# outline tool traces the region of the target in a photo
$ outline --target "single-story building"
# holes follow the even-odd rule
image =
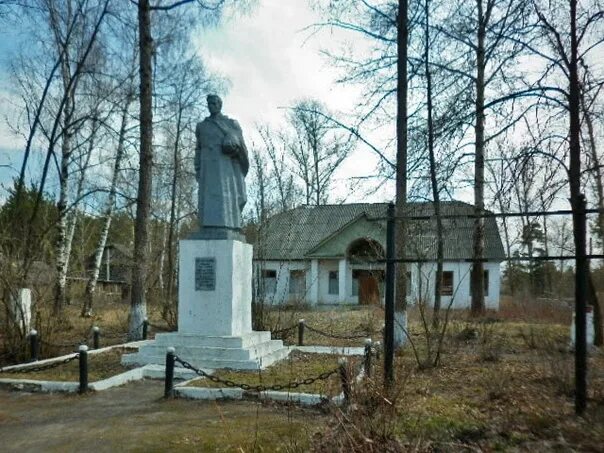
[[[120,294],[124,301],[128,298],[131,276],[132,258],[130,250],[126,246],[119,244],[108,244],[105,245],[102,257],[97,283],[97,287],[105,294]],[[87,265],[87,271],[90,275],[94,266],[95,254],[88,256]]]
[[[302,206],[274,216],[260,228],[254,248],[254,280],[256,300],[269,304],[293,303],[318,304],[372,304],[383,303],[384,295],[386,232],[387,203],[359,203],[338,205]],[[470,276],[474,219],[463,216],[473,214],[474,206],[460,201],[441,201],[442,215],[462,215],[462,217],[444,218],[444,268],[441,291],[443,307],[464,308],[470,305]],[[406,258],[419,260],[407,265],[408,285],[408,302],[413,303],[421,297],[430,303],[433,299],[436,267],[436,233],[435,220],[407,220],[408,241],[405,245]],[[501,277],[500,264],[505,256],[496,221],[493,217],[485,219],[485,301],[487,308],[498,309]],[[433,216],[433,204],[429,202],[408,203],[408,216]]]

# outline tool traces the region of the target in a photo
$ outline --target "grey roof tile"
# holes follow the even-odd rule
[[[388,203],[358,203],[351,204],[312,206],[302,206],[271,217],[261,229],[254,250],[255,258],[269,260],[298,260],[307,259],[308,253],[322,242],[362,216],[380,223],[380,230],[384,230]],[[444,229],[444,259],[470,259],[472,255],[473,218],[465,217],[450,219],[443,219]],[[436,233],[435,220],[415,220],[407,221],[409,236],[406,252],[408,257],[430,259],[436,257]],[[495,218],[485,218],[485,258],[495,261],[503,260],[505,255]],[[469,215],[473,213],[474,206],[460,201],[443,201],[441,205],[442,215]],[[430,201],[419,203],[409,203],[407,212],[409,216],[433,216],[433,205]]]

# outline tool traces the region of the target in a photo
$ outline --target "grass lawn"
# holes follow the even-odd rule
[[[239,383],[251,385],[261,385],[268,386],[302,380],[315,377],[322,373],[330,371],[338,368],[339,355],[306,353],[294,350],[287,358],[263,370],[257,371],[246,371],[218,370],[213,374],[222,379],[226,379]],[[324,380],[318,380],[311,384],[302,384],[296,388],[290,390],[291,392],[320,394],[329,397],[337,396],[341,391],[341,382],[338,372]],[[199,379],[190,383],[189,386],[197,387],[224,388],[223,384],[215,383],[207,379]],[[356,375],[361,361],[360,357],[348,357],[349,370]]]
[[[365,338],[371,338],[375,341],[381,341],[382,335],[381,331],[384,320],[384,310],[380,307],[360,307],[356,306],[324,310],[273,310],[267,312],[267,325],[274,331],[296,325],[297,326],[279,337],[283,339],[286,344],[298,344],[298,333],[297,324],[300,319],[304,319],[306,325],[335,336],[357,336],[361,338],[348,339],[334,338],[323,335],[306,328],[304,334],[304,345],[342,346],[363,346]]]
[[[93,382],[105,379],[124,372],[134,367],[128,366],[122,366],[120,361],[122,354],[135,351],[135,349],[129,348],[118,348],[105,352],[88,355],[88,381]],[[42,380],[54,381],[79,382],[79,363],[77,359],[66,364],[47,370],[37,372],[23,373],[0,373],[0,378],[17,379]]]

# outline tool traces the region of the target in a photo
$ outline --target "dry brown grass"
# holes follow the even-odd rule
[[[461,451],[524,450],[601,451],[604,440],[604,354],[595,350],[589,357],[589,408],[584,418],[574,416],[573,395],[573,355],[567,349],[568,326],[552,324],[539,325],[539,340],[534,347],[528,347],[519,332],[532,324],[509,322],[490,323],[488,329],[478,329],[477,337],[470,339],[450,335],[441,366],[435,368],[419,369],[410,350],[405,348],[396,358],[396,385],[386,394],[381,385],[381,371],[377,369],[376,378],[355,392],[356,400],[348,412],[336,412],[326,433],[315,445],[316,451]],[[485,357],[484,350],[490,343],[497,344],[497,361]]]
[[[338,368],[339,355],[306,353],[294,350],[287,358],[264,370],[250,371],[218,370],[213,374],[222,379],[231,380],[235,382],[255,386],[259,385],[268,386],[296,381],[300,382],[308,378],[315,378],[321,374]],[[289,391],[304,393],[313,393],[331,397],[339,394],[342,390],[339,374],[335,374],[324,380],[318,380],[310,384],[303,384]],[[194,380],[188,385],[196,387],[225,388],[225,384],[215,383],[207,379]],[[360,363],[360,357],[349,357],[348,363],[352,372],[357,371]]]
[[[120,348],[96,354],[89,354],[88,359],[88,378],[89,382],[93,382],[111,377],[124,372],[133,367],[121,366],[121,354],[134,352],[130,349]],[[54,381],[79,382],[79,364],[77,358],[76,360],[52,369],[37,372],[23,373],[0,373],[0,377],[14,379],[45,380]]]

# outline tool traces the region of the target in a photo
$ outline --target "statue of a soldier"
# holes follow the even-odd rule
[[[202,239],[243,239],[241,232],[242,222],[241,214],[246,202],[245,177],[249,168],[248,155],[241,128],[237,121],[229,118],[221,113],[222,101],[219,96],[213,94],[206,97],[210,115],[196,126],[196,140],[195,169],[199,185],[198,204],[198,216],[201,229],[194,237]]]

